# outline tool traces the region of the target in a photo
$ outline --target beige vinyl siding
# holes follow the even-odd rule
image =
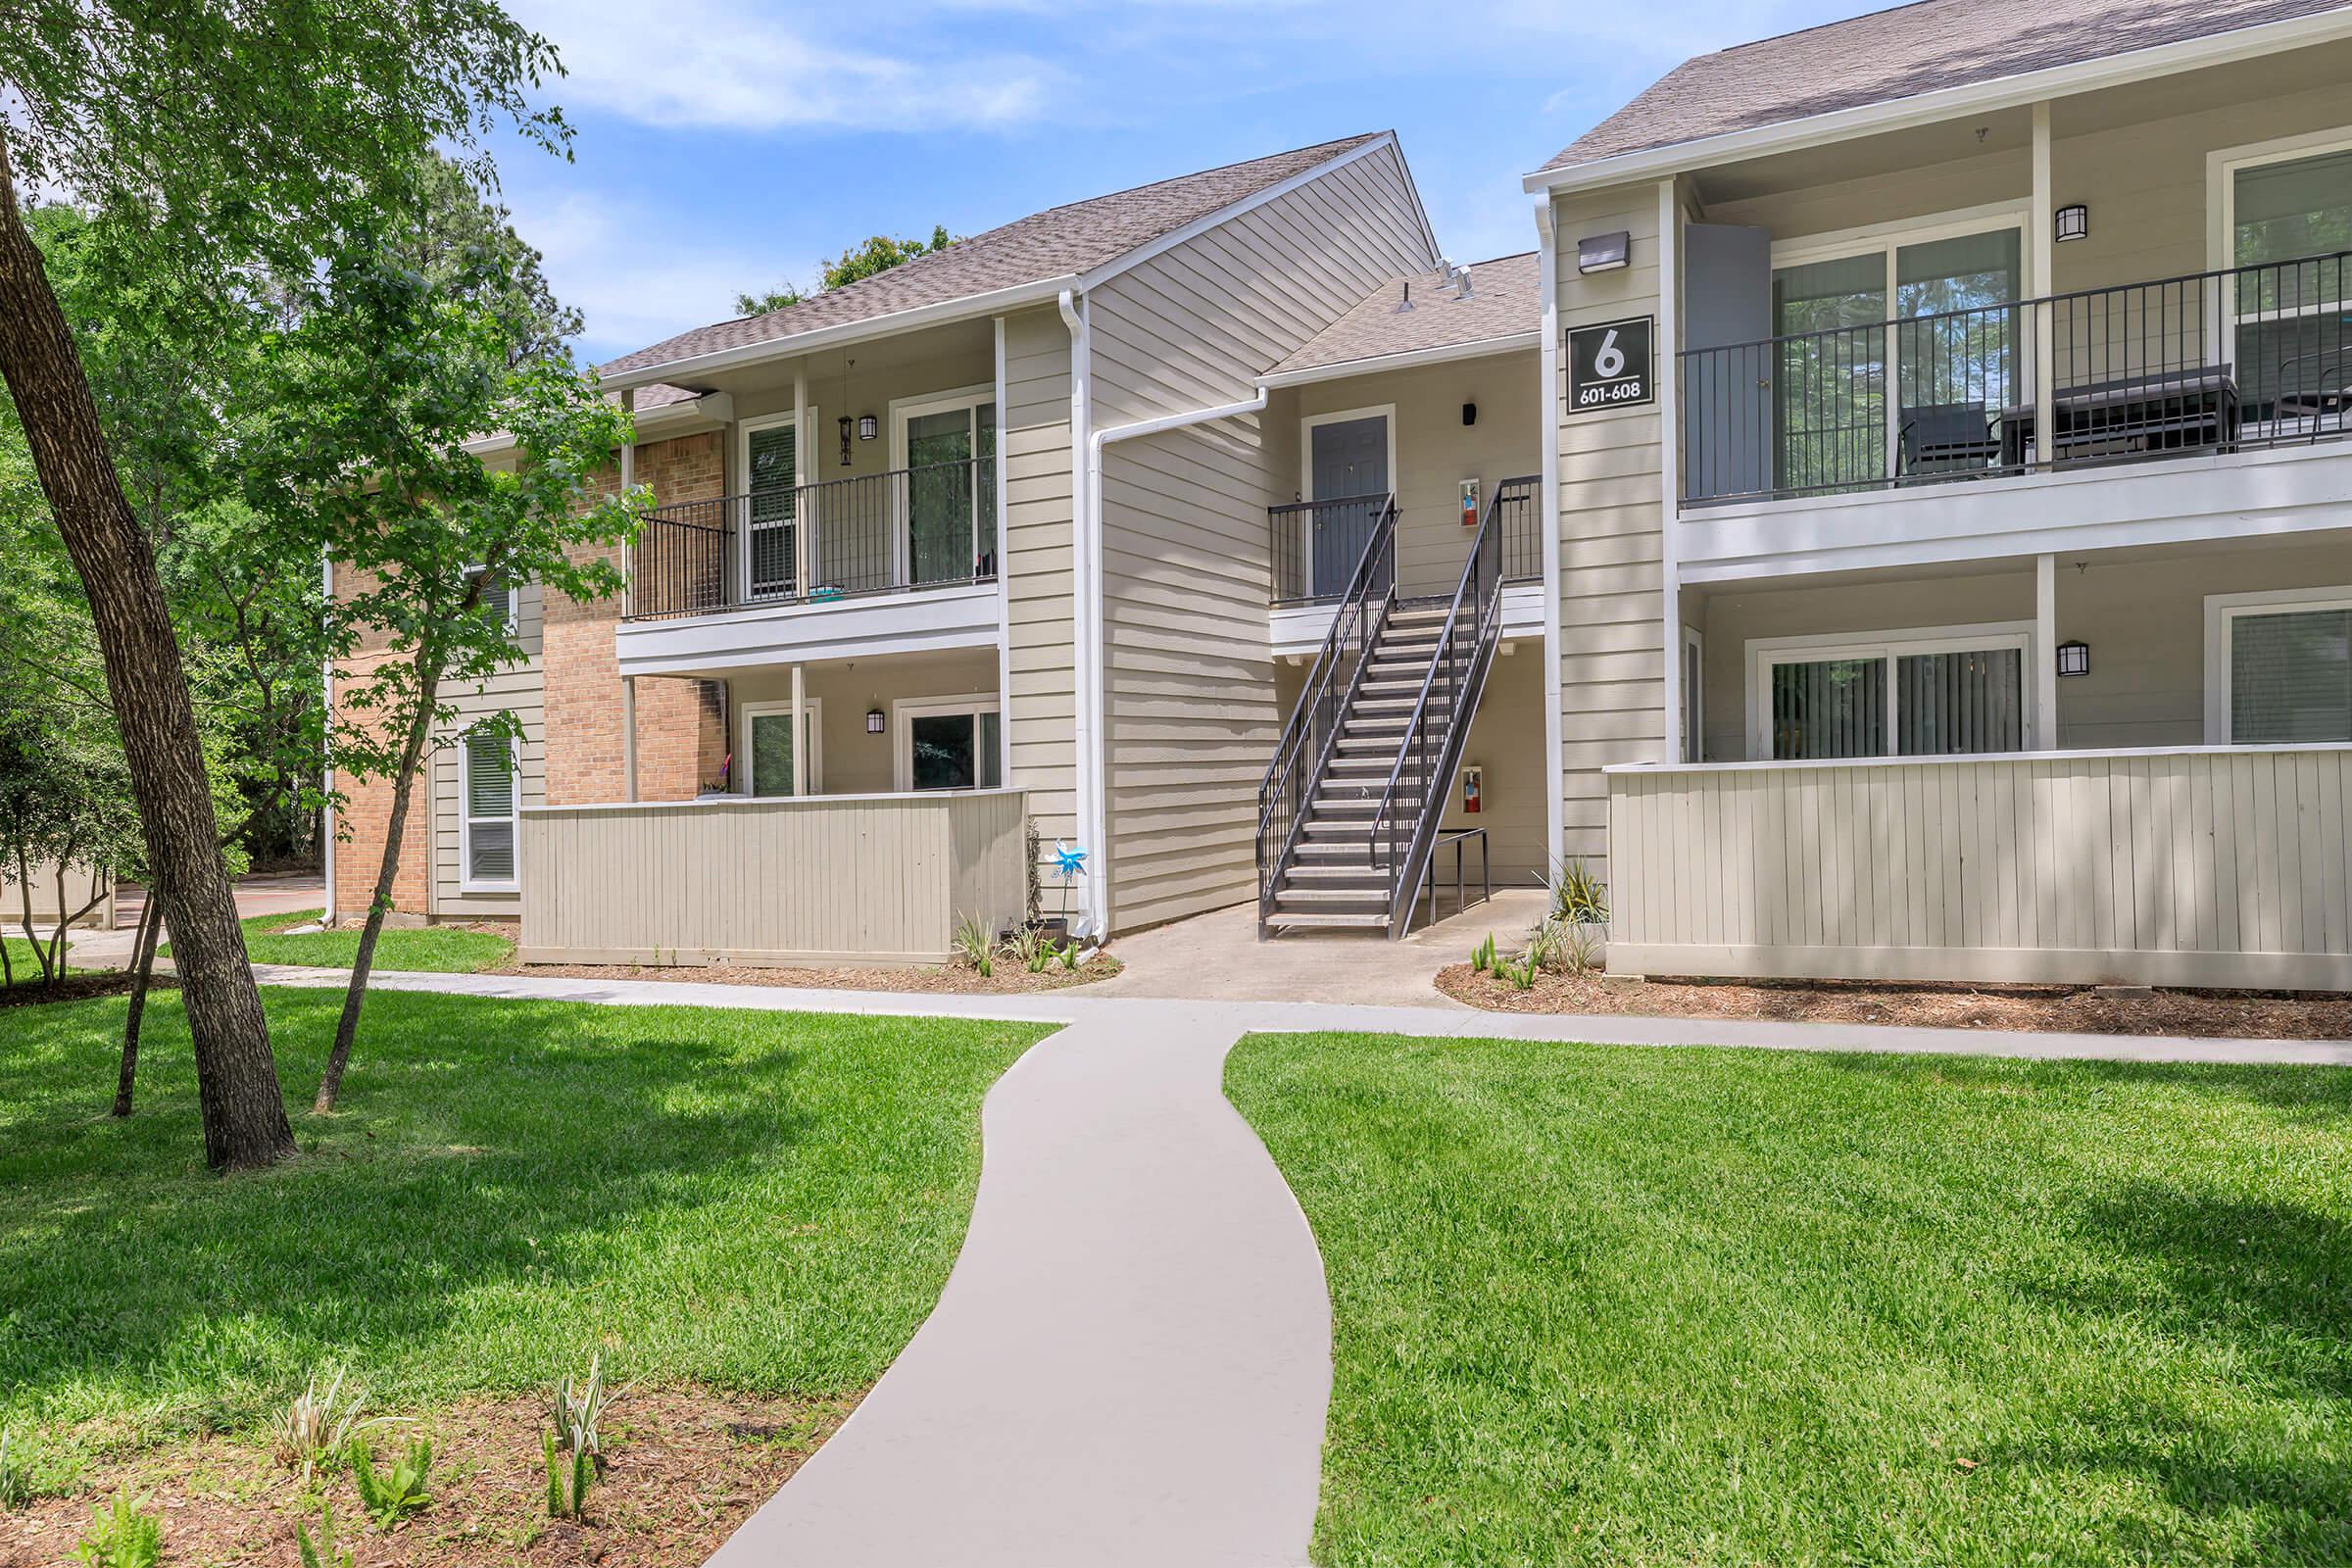
[[[1316,416],[1383,406],[1393,406],[1398,505],[1398,571],[1400,592],[1409,595],[1452,594],[1459,580],[1475,531],[1460,525],[1457,484],[1468,477],[1481,480],[1481,508],[1492,504],[1497,483],[1540,473],[1543,416],[1539,355],[1529,350],[1311,384],[1276,394],[1268,410],[1268,442],[1279,500],[1288,502],[1300,494],[1302,481],[1300,420]],[[1463,405],[1476,405],[1476,424],[1462,424]]]
[[[937,963],[949,957],[956,920],[968,914],[1002,931],[1023,917],[1027,897],[1022,795],[996,793],[754,800],[725,798],[675,804],[541,808],[522,814],[519,851],[530,870],[522,900],[521,957],[540,962],[737,962],[784,965]]]
[[[80,917],[80,926],[104,930],[114,929],[116,918],[113,879],[87,869],[69,869],[65,881],[66,913],[75,913],[95,894],[101,895],[95,907]],[[26,878],[34,926],[41,931],[53,930],[60,913],[56,863],[52,861],[31,863]],[[24,920],[24,889],[18,884],[14,862],[0,869],[0,927],[22,931]]]
[[[1256,791],[1283,721],[1266,640],[1269,585],[1265,508],[1295,491],[1295,474],[1275,471],[1264,416],[1251,416],[1109,447],[1103,488],[1104,738],[1111,929],[1128,930],[1221,906],[1250,896],[1253,879]],[[1231,219],[1112,279],[1090,296],[1096,428],[1250,398],[1257,378],[1388,278],[1428,269],[1435,262],[1400,159],[1385,147]]]
[[[2022,146],[1977,156],[1907,167],[1763,195],[1704,203],[1704,221],[1766,227],[1778,241],[1896,223],[1991,204],[2024,202],[2031,189],[2031,151]],[[1698,189],[1704,194],[1708,176],[1698,177]]]
[[[1069,333],[1056,309],[1047,308],[1004,318],[1005,402],[1001,427],[1006,489],[1004,520],[1009,683],[1004,715],[1011,762],[1011,784],[1026,791],[1043,841],[1079,837],[1075,817],[1072,538],[1071,363]]]
[[[808,665],[804,670],[804,697],[819,706],[819,788],[831,794],[880,794],[897,789],[894,705],[902,700],[996,694],[1000,671],[996,650],[989,648],[935,654],[895,656]],[[748,753],[741,716],[744,707],[758,703],[788,703],[792,695],[789,666],[739,675],[728,683],[735,754],[739,760]],[[866,714],[877,708],[886,714],[884,733],[871,735],[866,729]],[[738,763],[733,784],[741,791],[744,771]]]
[[[1663,760],[1664,735],[1661,413],[1654,406],[1563,415],[1559,421],[1560,637],[1562,730],[1563,853],[1604,875],[1608,852],[1608,791],[1601,769],[1608,764]],[[1647,183],[1556,203],[1559,318],[1563,341],[1554,406],[1565,411],[1568,368],[1564,335],[1575,326],[1659,314],[1658,186]],[[1575,270],[1577,237],[1623,229],[1632,235],[1629,267],[1586,277]],[[1660,372],[1671,364],[1672,344],[1656,345]]]
[[[545,686],[541,637],[543,597],[538,584],[525,584],[518,594],[518,648],[524,657],[493,678],[449,694],[459,717],[436,733],[444,741],[429,754],[423,785],[429,788],[431,865],[428,913],[432,918],[514,917],[519,909],[519,894],[469,892],[462,890],[462,831],[463,747],[461,737],[478,720],[502,710],[516,713],[522,733],[518,749],[518,808],[536,807],[545,801]],[[528,881],[529,867],[517,857],[518,879]]]
[[[2238,752],[2193,751],[1895,762],[1636,769],[1610,774],[1618,873],[1612,884],[1611,969],[1657,974],[2352,989],[2352,897],[2348,897],[2346,800],[2352,800],[2352,747]]]

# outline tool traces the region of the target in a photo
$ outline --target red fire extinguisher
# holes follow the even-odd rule
[[[1462,776],[1463,809],[1465,813],[1479,813],[1482,808],[1483,768],[1474,764],[1463,767]]]

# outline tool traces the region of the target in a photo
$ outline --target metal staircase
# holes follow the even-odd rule
[[[1257,847],[1260,937],[1294,929],[1357,928],[1403,936],[1423,883],[1446,799],[1494,653],[1499,627],[1503,545],[1500,490],[1483,520],[1453,597],[1400,600],[1396,593],[1396,502],[1390,497],[1261,786]]]

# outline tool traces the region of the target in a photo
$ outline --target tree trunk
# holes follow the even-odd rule
[[[17,856],[16,880],[20,892],[22,920],[25,940],[39,967],[44,992],[53,985],[49,956],[36,930],[30,893],[30,870],[28,858],[20,843]]]
[[[335,1040],[314,1102],[314,1113],[331,1113],[354,1044],[378,939],[390,908],[413,790],[430,729],[437,695],[438,671],[420,671],[418,697],[396,771],[386,839],[378,873],[358,947]]]
[[[116,1117],[130,1116],[144,1007],[158,949],[162,920],[162,907],[152,876],[142,908],[135,946],[132,986],[128,997],[117,1091],[110,1114]]]
[[[40,480],[89,603],[140,817],[146,857],[166,905],[193,1044],[208,1165],[227,1171],[268,1166],[295,1153],[263,1010],[218,845],[218,829],[187,680],[150,542],[123,497],[78,355],[37,250],[20,218],[4,126],[0,121],[0,372],[13,396]]]

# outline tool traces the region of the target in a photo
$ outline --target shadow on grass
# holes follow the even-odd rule
[[[828,1200],[850,1213],[954,1185],[956,1156],[945,1125],[930,1129],[945,1155],[857,1128],[856,1118],[891,1118],[897,1101],[918,1134],[962,1102],[934,1104],[920,1056],[873,1020],[829,1020],[814,1040],[794,1019],[666,1008],[608,1009],[388,993],[372,996],[339,1114],[321,1119],[307,1109],[341,995],[269,993],[280,1067],[303,1156],[279,1171],[223,1180],[203,1172],[185,1023],[174,1002],[158,998],[143,1062],[139,1113],[126,1124],[103,1117],[122,1013],[119,1003],[24,1011],[0,1054],[0,1403],[39,1408],[52,1390],[104,1386],[194,1394],[231,1413],[320,1358],[420,1355],[415,1381],[463,1380],[518,1352],[504,1331],[564,1333],[580,1348],[614,1316],[692,1313],[685,1300],[661,1301],[664,1281],[704,1265],[711,1249],[752,1249],[765,1223],[819,1218]],[[745,1201],[747,1185],[811,1205],[799,1216],[771,1215]],[[845,1043],[872,1048],[811,1073],[809,1051]],[[737,1282],[748,1293],[774,1283],[754,1274]],[[981,1085],[998,1069],[974,1060]]]

